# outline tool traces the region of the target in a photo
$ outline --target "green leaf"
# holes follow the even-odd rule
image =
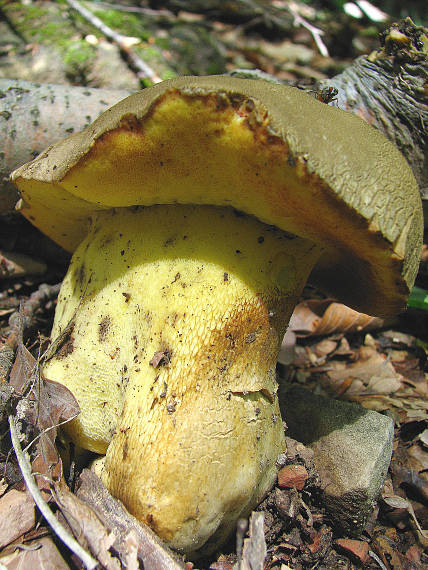
[[[428,311],[428,291],[421,288],[415,286],[412,290],[410,296],[408,303],[409,307],[419,308]]]

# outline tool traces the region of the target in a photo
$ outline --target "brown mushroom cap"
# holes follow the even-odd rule
[[[356,309],[373,315],[386,316],[403,310],[417,271],[423,226],[421,202],[417,185],[409,166],[399,151],[376,130],[357,117],[319,102],[295,88],[259,81],[218,76],[174,78],[130,96],[107,111],[85,130],[51,147],[36,159],[15,171],[13,177],[21,192],[24,202],[22,213],[44,232],[72,252],[86,234],[89,220],[94,211],[116,207],[170,203],[186,203],[231,206],[286,231],[321,242],[326,251],[313,273],[313,280],[342,301]]]

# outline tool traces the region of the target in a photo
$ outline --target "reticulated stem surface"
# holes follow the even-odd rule
[[[152,526],[167,542],[190,553],[200,547],[220,528],[212,540],[214,544],[228,535],[237,519],[255,506],[272,484],[276,474],[275,459],[286,448],[276,393],[275,367],[279,346],[290,316],[307,277],[321,250],[313,244],[228,208],[184,206],[155,206],[147,208],[120,209],[98,214],[89,233],[75,253],[59,299],[52,338],[60,338],[56,353],[43,367],[46,377],[66,384],[76,396],[83,412],[66,428],[76,444],[107,456],[101,477],[113,495],[121,499],[132,513]]]

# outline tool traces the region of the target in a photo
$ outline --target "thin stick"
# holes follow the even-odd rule
[[[2,336],[6,340],[0,339],[0,381],[4,382],[8,379],[15,357],[15,352],[18,346],[19,341],[33,324],[33,318],[36,311],[45,303],[57,297],[60,288],[60,284],[54,285],[41,284],[37,290],[25,301],[21,303],[20,309],[16,311],[10,316],[8,328],[4,331]]]
[[[131,64],[134,67],[138,70],[137,74],[139,78],[148,78],[154,83],[160,83],[162,80],[152,68],[132,51],[127,43],[127,37],[113,30],[89,10],[83,6],[76,0],[66,0],[67,4],[75,10],[85,19],[104,34],[108,38],[113,42],[125,53]]]
[[[28,490],[33,498],[40,511],[54,532],[62,541],[82,562],[88,570],[93,570],[98,566],[98,562],[85,550],[81,546],[61,524],[56,518],[43,498],[38,488],[31,471],[31,466],[29,462],[28,457],[22,450],[19,438],[20,432],[15,417],[11,415],[8,417],[12,443],[18,462],[19,466]]]
[[[306,29],[310,32],[321,55],[325,57],[329,56],[328,50],[321,38],[324,33],[324,31],[314,26],[308,22],[299,14],[297,6],[299,6],[294,2],[290,2],[287,6],[288,9],[293,16],[295,25],[300,25]]]
[[[97,0],[96,5],[103,8],[113,10],[122,11],[120,12],[138,13],[154,19],[167,19],[168,21],[175,20],[176,18],[175,14],[169,10],[165,9],[156,9],[158,10],[137,6],[129,6],[121,4],[114,3]]]

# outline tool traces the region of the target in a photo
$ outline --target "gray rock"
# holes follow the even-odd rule
[[[358,536],[364,528],[386,477],[392,454],[394,427],[391,419],[379,413],[364,409],[359,405],[318,396],[298,386],[281,386],[280,393],[280,403],[282,416],[288,427],[287,435],[310,447],[314,452],[314,463],[321,477],[324,493],[325,505],[333,521],[340,531],[353,536]]]

